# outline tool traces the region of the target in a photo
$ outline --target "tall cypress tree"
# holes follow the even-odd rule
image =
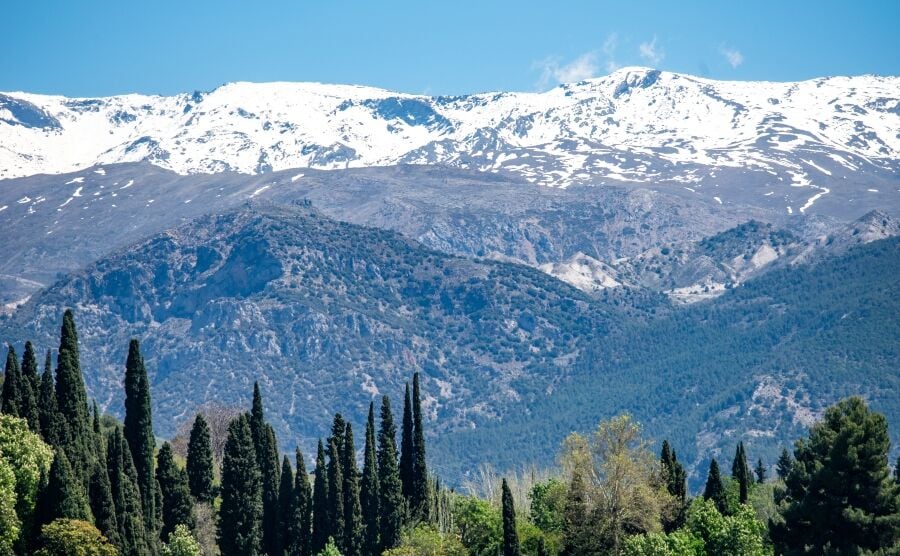
[[[366,552],[367,556],[378,556],[379,538],[379,496],[378,483],[379,479],[377,464],[376,441],[374,414],[374,403],[370,403],[365,433],[364,462],[361,490],[361,508],[364,525],[364,533]]]
[[[2,386],[2,397],[0,397],[0,412],[12,416],[19,417],[20,413],[22,398],[21,373],[19,364],[14,347],[10,344],[8,348],[4,374],[4,380]]]
[[[681,463],[677,460],[677,456],[674,450],[670,446],[667,440],[664,440],[661,453],[660,459],[667,490],[676,500],[678,504],[678,510],[672,519],[667,519],[664,524],[666,531],[670,532],[680,527],[683,523],[685,517],[686,503],[686,481],[687,475]]]
[[[28,340],[25,345],[22,362],[20,379],[21,393],[20,417],[25,418],[32,432],[40,433],[40,426],[38,400],[40,384],[40,380],[38,372],[38,364],[32,343]]]
[[[170,443],[166,442],[162,445],[157,457],[156,480],[158,484],[162,505],[162,520],[160,532],[160,539],[168,539],[177,525],[183,525],[192,530],[196,524],[188,481],[187,473],[176,465]]]
[[[362,556],[364,545],[362,515],[359,484],[359,474],[356,463],[355,446],[351,424],[347,422],[345,429],[345,435],[343,455],[343,462],[344,528],[344,556]]]
[[[81,369],[77,333],[72,310],[65,310],[63,318],[57,362],[55,390],[58,410],[60,429],[60,443],[72,466],[73,474],[86,489],[89,477],[95,458],[92,428],[88,413],[87,397]]]
[[[219,512],[218,533],[219,548],[223,556],[255,556],[260,554],[261,536],[262,502],[259,470],[247,415],[242,415],[230,423],[224,453],[222,473],[222,500]]]
[[[719,465],[714,457],[710,464],[708,476],[703,494],[704,498],[713,502],[720,513],[725,516],[728,512],[728,508],[725,488],[720,474]]]
[[[210,430],[202,414],[198,413],[191,430],[188,445],[186,466],[191,494],[201,503],[211,503],[215,496],[213,481],[214,477],[213,458],[211,444]]]
[[[276,545],[274,554],[281,555],[289,551],[290,547],[296,543],[295,538],[297,531],[295,524],[296,514],[296,496],[294,484],[294,477],[289,458],[285,455],[283,459],[280,476],[278,503],[278,519]]]
[[[262,526],[262,552],[268,554],[273,554],[276,548],[278,532],[277,531],[278,519],[277,515],[278,507],[279,470],[278,451],[274,433],[265,420],[262,398],[258,382],[255,382],[249,424],[260,474],[263,509]]]
[[[310,556],[312,552],[312,495],[303,455],[298,447],[296,451],[296,470],[294,490],[295,494],[295,511],[293,525],[294,530],[292,544],[288,549],[288,555],[293,556]]]
[[[45,442],[52,446],[60,446],[60,421],[56,397],[51,361],[51,353],[49,349],[46,355],[45,366],[40,382],[38,403],[39,407],[40,432]]]
[[[408,507],[412,510],[413,472],[413,453],[414,449],[413,445],[414,427],[413,423],[411,397],[408,382],[405,386],[404,402],[402,424],[399,469],[403,495]]]
[[[763,460],[759,458],[754,471],[756,476],[756,480],[758,484],[762,484],[766,482],[767,472]]]
[[[503,556],[521,556],[521,551],[517,532],[515,512],[512,495],[506,479],[504,478],[501,485],[502,491],[502,508],[503,530]]]
[[[318,443],[314,479],[312,507],[312,537],[311,548],[313,554],[317,554],[324,549],[330,536],[328,478],[324,447],[321,438]]]
[[[416,372],[413,378],[413,423],[414,427],[413,442],[412,475],[413,479],[411,497],[411,512],[416,519],[429,520],[429,485],[426,458],[426,451],[421,402],[420,375]]]
[[[141,507],[140,492],[137,482],[137,475],[129,448],[120,428],[116,427],[107,436],[107,466],[121,544],[122,553],[140,555],[150,554],[150,546],[147,541],[147,534],[144,528],[144,521]]]
[[[94,518],[94,523],[98,529],[110,542],[121,550],[122,542],[119,536],[119,527],[116,514],[116,507],[114,501],[105,457],[101,457],[95,466],[90,479],[89,494],[90,507]]]
[[[749,488],[751,480],[751,472],[748,463],[743,442],[739,442],[737,446],[732,466],[732,477],[738,482],[739,488],[739,502],[742,504],[747,503],[749,496]]]
[[[776,466],[776,470],[778,477],[782,480],[786,480],[787,476],[788,476],[793,465],[793,459],[787,448],[783,448]]]
[[[383,396],[381,412],[381,425],[379,433],[378,465],[379,477],[379,506],[380,514],[379,519],[380,549],[389,549],[398,545],[405,519],[406,511],[397,459],[396,432],[389,397]]]
[[[593,540],[590,535],[587,505],[587,490],[583,471],[577,466],[573,471],[568,490],[564,512],[564,545],[562,554],[573,555],[589,553]]]
[[[332,437],[329,443],[327,475],[328,475],[328,512],[330,537],[334,540],[336,546],[343,547],[345,536],[345,523],[342,462],[342,453],[334,437]]]
[[[155,437],[153,433],[149,382],[138,339],[131,339],[126,363],[125,382],[125,405],[124,434],[133,458],[140,490],[145,529],[150,537],[158,530],[156,502],[156,486],[154,470]]]
[[[86,493],[79,481],[75,480],[72,468],[67,458],[63,452],[57,450],[50,468],[48,481],[41,494],[38,504],[38,523],[42,525],[49,523],[57,519],[71,519],[87,521],[91,521],[90,511]]]

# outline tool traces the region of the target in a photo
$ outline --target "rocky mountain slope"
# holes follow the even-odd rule
[[[166,97],[135,95],[80,99],[22,93],[0,94],[0,178],[69,172],[101,164],[146,161],[182,174],[233,171],[255,175],[288,168],[343,168],[411,164],[444,165],[513,175],[524,181],[548,185],[637,183],[663,185],[719,203],[749,203],[792,215],[809,212],[856,217],[877,205],[894,213],[900,207],[897,175],[900,146],[900,78],[871,76],[822,78],[797,83],[725,82],[643,68],[626,68],[600,78],[560,86],[544,93],[487,93],[450,97],[416,96],[366,87],[301,83],[231,83],[210,91]]]

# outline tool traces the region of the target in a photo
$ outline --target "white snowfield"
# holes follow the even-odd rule
[[[865,164],[893,175],[900,155],[900,78],[871,76],[823,78],[793,83],[719,81],[643,68],[626,68],[600,78],[560,86],[544,93],[489,93],[452,97],[417,96],[368,87],[309,83],[229,83],[209,92],[167,97],[136,95],[81,99],[23,93],[0,93],[0,179],[47,173],[65,173],[104,164],[145,160],[182,174],[230,171],[252,174],[291,168],[329,169],[404,164],[443,164],[493,172],[504,171],[536,183],[554,186],[612,181],[697,183],[710,168],[759,170],[800,186],[817,186],[810,196],[824,192],[816,179],[834,179]]]

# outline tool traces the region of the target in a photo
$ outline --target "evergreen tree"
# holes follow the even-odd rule
[[[413,422],[410,387],[407,382],[405,389],[401,436],[399,468],[403,495],[408,507],[412,508],[413,472]]]
[[[278,451],[274,433],[265,420],[262,398],[258,382],[255,382],[249,424],[258,466],[260,473],[262,501],[263,505],[262,530],[262,542],[261,548],[264,554],[273,554],[277,543],[278,506],[279,470]]]
[[[747,503],[749,496],[749,487],[752,480],[750,469],[747,460],[743,442],[739,442],[737,446],[732,466],[732,478],[738,482],[739,488],[739,502],[743,504]]]
[[[379,433],[378,463],[379,481],[379,519],[380,549],[388,549],[393,548],[399,544],[404,523],[406,511],[397,459],[396,432],[389,397],[383,396],[381,412],[381,425]]]
[[[412,473],[413,481],[411,501],[411,510],[414,517],[421,520],[429,520],[429,482],[426,458],[426,450],[421,403],[420,374],[416,372],[413,378],[413,424],[414,428],[413,443]]]
[[[198,413],[191,429],[187,451],[187,459],[186,466],[191,494],[201,503],[210,503],[215,498],[213,457],[211,443],[210,430],[202,414]]]
[[[344,547],[345,520],[343,486],[343,478],[341,452],[333,436],[329,443],[327,475],[328,479],[328,512],[330,536],[338,547]]]
[[[39,407],[40,432],[45,442],[52,446],[59,446],[61,441],[59,429],[60,429],[58,409],[51,363],[51,353],[49,349],[46,355],[45,366],[40,382],[38,403]]]
[[[793,459],[787,448],[783,448],[780,456],[777,462],[776,469],[779,478],[784,481],[788,476],[793,465]]]
[[[754,471],[758,485],[765,483],[767,475],[767,471],[761,458],[759,458]]]
[[[116,508],[113,498],[112,489],[107,469],[106,458],[100,458],[90,478],[89,495],[90,508],[94,518],[94,524],[109,541],[121,550],[122,542],[119,536],[119,527],[116,515]]]
[[[521,556],[521,552],[517,533],[515,511],[512,495],[506,479],[504,478],[501,485],[502,491],[502,508],[503,530],[503,556]]]
[[[86,494],[79,481],[75,479],[71,465],[63,452],[57,450],[49,472],[49,476],[47,484],[44,488],[38,503],[39,523],[43,525],[58,519],[72,519],[86,521],[92,521]]]
[[[296,497],[293,473],[289,458],[284,455],[280,476],[278,503],[278,517],[276,545],[274,554],[280,555],[285,554],[296,541],[295,538],[297,529],[295,525],[296,513]]]
[[[568,490],[564,512],[564,546],[561,554],[572,556],[593,553],[587,504],[587,487],[583,470],[577,467],[573,471]]]
[[[293,525],[294,531],[292,535],[293,543],[288,550],[289,556],[310,556],[312,552],[312,501],[309,481],[304,460],[301,451],[296,449],[296,470],[294,490],[295,494],[295,511]]]
[[[40,425],[38,399],[40,386],[40,378],[38,372],[38,364],[32,343],[28,340],[25,344],[22,362],[20,380],[21,394],[20,417],[25,418],[28,423],[31,430],[36,433],[40,433]]]
[[[678,506],[676,514],[670,518],[665,520],[664,527],[667,532],[671,532],[681,527],[684,521],[687,502],[687,493],[686,486],[687,474],[682,464],[678,461],[676,453],[671,447],[667,440],[664,440],[662,447],[660,459],[663,476],[666,486],[667,491],[676,499]]]
[[[364,462],[361,490],[361,508],[364,525],[364,533],[366,554],[370,556],[376,556],[381,553],[377,552],[379,545],[379,504],[378,477],[374,412],[374,403],[370,403],[365,435]]]
[[[342,552],[344,556],[362,556],[364,547],[363,528],[359,483],[359,474],[356,463],[355,446],[351,424],[347,422],[345,429],[345,435],[343,455],[343,471],[344,544]]]
[[[837,554],[884,553],[900,545],[900,489],[890,476],[888,457],[890,446],[887,422],[883,415],[871,411],[860,397],[850,397],[827,409],[822,420],[811,427],[808,438],[797,442],[795,449],[795,461],[786,479],[786,497],[781,508],[783,523],[772,523],[772,536],[778,553]]]
[[[63,317],[57,363],[55,389],[59,420],[59,444],[63,449],[71,464],[74,476],[86,488],[95,458],[93,437],[88,411],[86,391],[80,367],[80,360],[77,334],[72,310],[66,310]]]
[[[170,443],[166,442],[161,447],[157,457],[156,480],[158,484],[161,499],[162,519],[160,534],[160,539],[166,539],[174,532],[177,525],[183,525],[190,529],[195,527],[195,519],[188,481],[187,473],[176,465]]]
[[[121,552],[127,555],[143,555],[150,554],[150,547],[144,527],[144,521],[141,507],[140,492],[137,482],[137,475],[127,442],[124,437],[120,428],[116,427],[107,435],[107,467],[119,533]]]
[[[313,554],[317,554],[324,549],[330,536],[329,517],[329,503],[328,478],[324,447],[321,438],[318,443],[314,479],[312,507],[312,529],[311,550]]]
[[[4,376],[4,380],[2,386],[2,397],[0,397],[0,412],[16,417],[20,417],[20,408],[22,401],[22,381],[20,368],[14,347],[10,344],[8,348]]]
[[[894,476],[895,480],[899,485],[900,483],[900,456],[898,456],[895,466],[894,471]]]
[[[248,419],[246,415],[242,415],[229,424],[224,453],[222,472],[221,504],[219,512],[218,531],[219,548],[223,556],[255,556],[260,554],[262,509],[261,480]]]
[[[719,465],[714,457],[710,464],[708,476],[703,495],[704,498],[713,502],[720,513],[725,516],[728,512],[728,508],[725,487],[720,474]]]
[[[132,339],[129,344],[129,351],[126,363],[125,382],[125,403],[124,436],[128,444],[135,466],[140,492],[144,526],[149,538],[158,531],[154,466],[155,438],[153,433],[149,382],[138,339]]]

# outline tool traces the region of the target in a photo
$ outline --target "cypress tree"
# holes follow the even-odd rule
[[[512,495],[505,477],[501,484],[502,492],[502,508],[503,530],[503,556],[521,556],[521,552],[517,533],[515,511]]]
[[[742,504],[747,503],[749,496],[749,486],[752,479],[750,469],[747,460],[743,442],[739,442],[736,448],[735,456],[733,460],[732,469],[732,477],[738,482],[739,488],[739,502]]]
[[[754,471],[756,476],[757,484],[763,484],[766,480],[767,472],[763,462],[761,458],[759,458]]]
[[[201,503],[210,503],[216,497],[213,483],[214,475],[213,458],[211,444],[210,430],[202,414],[198,413],[191,430],[188,445],[186,466],[191,494]]]
[[[364,462],[361,490],[361,508],[364,525],[364,533],[366,552],[369,556],[376,556],[380,554],[377,550],[379,544],[379,502],[377,458],[376,451],[376,439],[374,415],[374,403],[370,403],[365,433]]]
[[[592,539],[589,529],[587,505],[587,493],[585,480],[583,472],[580,468],[576,467],[573,471],[569,486],[564,513],[564,546],[561,554],[569,555],[588,554],[592,543]]]
[[[81,370],[77,334],[72,310],[65,310],[63,318],[57,362],[55,389],[60,428],[60,444],[69,460],[74,476],[86,489],[90,471],[95,460],[93,436],[88,412],[87,397]]]
[[[278,471],[278,450],[274,432],[265,420],[262,398],[258,382],[254,382],[253,396],[249,424],[258,466],[260,473],[262,502],[263,506],[261,550],[267,554],[273,554],[276,548],[278,534],[277,529],[278,522],[277,511],[279,482]]]
[[[40,425],[38,401],[40,382],[38,371],[38,365],[32,342],[26,341],[24,350],[20,378],[21,396],[20,417],[25,418],[32,432],[40,433]]]
[[[293,542],[288,551],[289,556],[310,556],[312,552],[311,546],[312,540],[312,504],[310,486],[305,464],[302,454],[298,447],[296,451],[296,471],[294,488],[295,510],[293,526],[294,532],[292,536]]]
[[[296,541],[295,538],[297,529],[295,525],[296,513],[296,497],[293,473],[289,458],[285,455],[283,459],[281,468],[278,501],[278,519],[276,545],[274,554],[280,555],[285,554]]]
[[[161,499],[162,519],[160,534],[160,539],[168,539],[177,525],[183,525],[193,530],[195,524],[195,520],[192,501],[186,472],[176,465],[170,443],[165,442],[160,449],[157,457],[156,480],[158,484]]]
[[[426,458],[426,451],[421,404],[420,375],[416,372],[413,378],[413,423],[414,427],[412,469],[413,482],[412,495],[412,514],[416,519],[429,520],[429,485]]]
[[[328,481],[328,511],[330,536],[338,547],[343,547],[345,539],[345,520],[343,487],[342,454],[333,436],[329,443],[329,458],[327,471]]]
[[[219,512],[218,531],[218,541],[222,556],[255,556],[260,554],[262,507],[260,476],[248,419],[246,415],[242,415],[230,423],[224,453],[222,473],[222,499]]]
[[[364,545],[362,515],[359,484],[359,473],[357,468],[353,434],[351,425],[348,421],[345,428],[345,434],[343,458],[344,532],[344,556],[362,556]]]
[[[45,367],[41,379],[38,397],[40,429],[41,435],[46,443],[52,446],[61,446],[59,416],[52,370],[51,365],[51,353],[49,349],[46,354]]]
[[[86,494],[79,481],[75,480],[72,468],[64,453],[57,450],[51,465],[47,484],[43,490],[40,502],[40,525],[46,524],[58,519],[72,519],[86,521],[91,521],[89,506]]]
[[[793,464],[793,459],[787,448],[783,448],[776,466],[776,471],[779,478],[783,481],[787,479]]]
[[[140,491],[145,530],[150,538],[158,530],[156,502],[156,486],[154,470],[155,437],[153,433],[149,382],[143,358],[140,352],[140,345],[138,339],[131,339],[126,363],[125,382],[125,405],[124,434],[134,461]]]
[[[413,481],[413,434],[414,436],[410,387],[408,382],[405,387],[404,402],[402,422],[399,470],[402,487],[402,492],[409,508],[413,509],[412,501]]]
[[[710,464],[708,476],[703,495],[705,499],[712,500],[719,512],[723,515],[728,514],[728,508],[725,488],[720,474],[719,465],[714,457]]]
[[[389,397],[383,396],[381,412],[381,425],[379,433],[378,463],[379,479],[379,506],[380,514],[379,519],[380,549],[388,549],[393,548],[399,544],[402,529],[404,524],[406,511],[397,459],[396,432]]]
[[[9,343],[7,354],[4,376],[4,380],[2,386],[2,397],[0,397],[0,412],[16,417],[20,417],[20,407],[22,402],[21,381],[21,373],[15,350],[13,346]]]
[[[137,475],[129,448],[120,428],[117,427],[107,435],[107,465],[113,500],[116,511],[116,519],[119,530],[119,535],[123,554],[145,555],[150,553],[150,546],[144,526],[144,520],[141,507],[140,492],[137,482]]]
[[[122,550],[122,542],[119,536],[119,527],[116,514],[116,508],[113,498],[112,489],[107,469],[106,457],[101,457],[95,467],[90,479],[89,496],[90,508],[94,518],[94,523],[100,532],[115,546]]]
[[[317,554],[325,548],[330,534],[329,521],[329,504],[328,481],[323,443],[320,438],[318,443],[314,479],[312,507],[312,540],[311,545],[312,553]]]
[[[662,447],[660,459],[662,469],[667,490],[678,502],[678,510],[674,518],[665,520],[664,527],[667,532],[673,531],[679,528],[683,524],[687,502],[686,497],[686,482],[687,474],[682,465],[677,459],[677,454],[671,447],[667,440],[664,440]]]
[[[341,458],[343,459],[346,422],[340,413],[336,413],[333,420],[331,434],[326,441],[326,444],[334,443]]]

